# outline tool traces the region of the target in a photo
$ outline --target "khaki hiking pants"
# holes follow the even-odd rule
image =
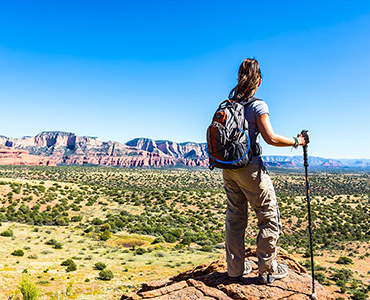
[[[276,269],[276,260],[277,244],[281,229],[280,215],[274,188],[265,166],[262,164],[251,164],[246,167],[238,169],[223,169],[223,175],[224,185],[227,196],[227,204],[225,233],[226,255],[228,274],[234,277],[242,275],[244,271],[245,253],[245,232],[248,221],[248,202],[256,213],[258,220],[259,233],[257,239],[257,252],[259,273],[270,272]]]

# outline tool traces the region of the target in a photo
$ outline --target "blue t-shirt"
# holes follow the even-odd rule
[[[268,105],[262,100],[259,99],[246,106],[244,111],[245,117],[248,122],[248,134],[251,140],[251,141],[255,139],[258,144],[259,142],[260,136],[257,125],[257,117],[264,114],[269,114],[269,112]],[[253,164],[254,160],[252,160]]]

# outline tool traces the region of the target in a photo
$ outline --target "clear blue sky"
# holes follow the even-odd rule
[[[310,155],[337,158],[351,157],[370,158],[370,1],[160,1],[36,1],[0,1],[0,100],[1,106],[0,135],[19,137],[36,134],[46,130],[70,131],[80,135],[96,136],[105,141],[111,140],[125,142],[136,137],[172,140],[178,142],[190,141],[204,142],[206,129],[219,102],[225,99],[236,82],[236,75],[239,64],[246,57],[254,57],[259,60],[264,79],[257,95],[268,103],[273,127],[277,133],[292,136],[306,128],[310,130],[312,139],[309,150]],[[301,155],[301,151],[290,152],[290,148],[277,148],[265,145],[263,154]]]

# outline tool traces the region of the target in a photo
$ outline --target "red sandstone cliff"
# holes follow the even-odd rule
[[[76,165],[93,165],[127,167],[156,167],[173,166],[208,167],[208,160],[205,143],[198,143],[190,142],[180,143],[164,140],[153,140],[146,138],[137,138],[126,143],[122,143],[110,141],[107,142],[101,141],[96,137],[82,136],[77,136],[73,133],[56,131],[54,132],[42,132],[33,137],[28,136],[17,139],[0,136],[0,145],[10,150],[23,150],[28,151],[30,155],[44,156],[45,157],[57,164]],[[370,168],[370,160],[342,160],[328,159],[310,156],[309,159],[310,166],[321,167],[333,167],[340,168],[344,167],[365,168]],[[294,167],[303,165],[303,155],[295,156],[264,156],[264,161],[266,165],[280,167]],[[30,158],[30,164],[37,164],[36,159],[32,156]],[[14,163],[12,161],[3,159],[0,164]],[[28,164],[24,155],[22,164]],[[45,159],[41,159],[41,165]]]
[[[14,149],[6,147],[0,147],[0,165],[38,165],[49,166],[56,165],[55,161],[50,157],[31,155],[26,151],[24,150]]]
[[[73,133],[63,132],[43,132],[33,137],[25,137],[18,139],[8,138],[0,135],[0,144],[11,150],[25,150],[34,155],[47,157],[57,164],[74,165],[95,165],[125,167],[152,167],[175,166],[207,166],[208,162],[205,150],[205,144],[187,143],[178,143],[167,141],[157,141],[141,138],[130,141],[125,144],[111,141],[106,142],[100,141],[97,137],[77,136]],[[8,164],[5,159],[2,164]],[[34,164],[33,161],[29,164]]]

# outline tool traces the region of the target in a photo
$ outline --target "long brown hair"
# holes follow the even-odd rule
[[[258,61],[254,59],[246,58],[241,64],[239,68],[238,77],[238,84],[233,88],[229,94],[229,99],[237,100],[237,101],[250,98],[254,95],[255,89],[259,86],[261,78],[261,72],[259,66]]]

